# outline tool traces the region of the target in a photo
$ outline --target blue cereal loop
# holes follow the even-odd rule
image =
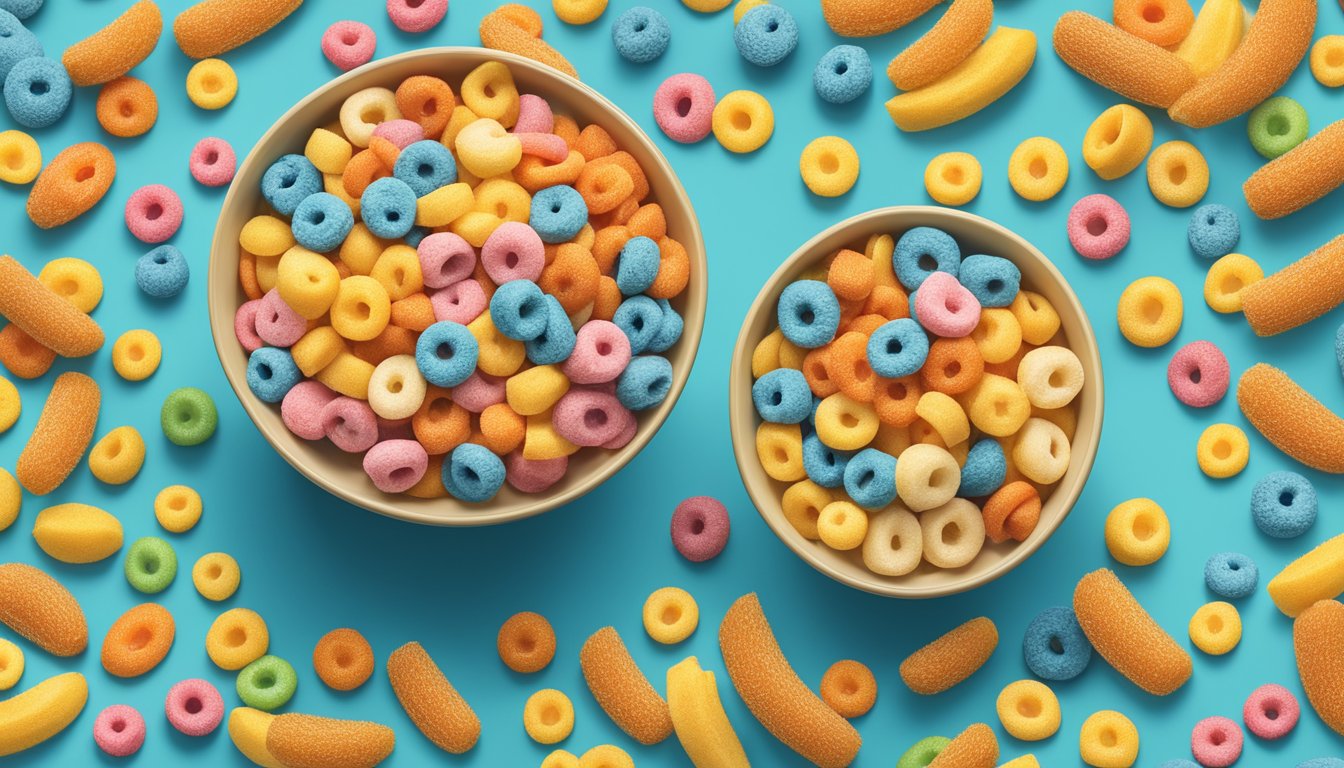
[[[626,336],[630,343],[632,354],[638,355],[646,350],[657,336],[662,322],[662,310],[653,299],[643,295],[626,298],[617,308],[611,320]]]
[[[432,230],[421,226],[415,226],[402,237],[404,243],[416,249],[423,239],[433,232]]]
[[[575,331],[559,300],[550,294],[546,294],[547,314],[547,325],[541,334],[524,342],[526,357],[535,365],[551,365],[560,363],[568,359],[575,348],[577,339]]]
[[[1217,204],[1206,204],[1196,209],[1190,219],[1187,232],[1190,245],[1197,256],[1204,259],[1213,260],[1232,253],[1239,241],[1240,233],[1239,219],[1234,211],[1225,205]]]
[[[764,374],[752,385],[752,398],[758,414],[765,421],[774,423],[797,424],[807,419],[812,409],[812,394],[806,379],[801,371],[795,369],[779,368]]]
[[[1058,681],[1072,679],[1084,671],[1091,659],[1093,649],[1082,630],[1072,609],[1063,606],[1049,608],[1038,614],[1029,624],[1024,635],[1023,647],[1026,664],[1035,675],[1043,679]]]
[[[1013,263],[1005,258],[986,255],[971,255],[962,260],[958,272],[959,281],[976,297],[982,307],[1008,307],[1019,292],[1021,277],[1020,269]]]
[[[375,236],[385,239],[398,239],[407,234],[413,226],[417,210],[416,194],[406,183],[394,177],[384,177],[373,182],[365,189],[360,199],[361,217],[364,223]]]
[[[747,61],[757,66],[768,67],[780,63],[792,53],[798,44],[799,30],[793,16],[780,5],[765,4],[748,11],[734,27],[734,42],[741,56]]]
[[[1309,479],[1297,473],[1288,471],[1278,471],[1267,474],[1257,482],[1252,491],[1251,504],[1252,517],[1257,527],[1266,535],[1276,538],[1293,538],[1302,534],[1311,527],[1317,517],[1318,503],[1317,494]]]
[[[504,483],[506,471],[502,460],[483,446],[471,443],[463,443],[454,448],[448,461],[443,462],[442,478],[445,489],[454,497],[465,502],[478,503],[488,501],[496,495]]]
[[[262,195],[277,212],[284,216],[292,216],[300,203],[310,195],[323,191],[323,179],[321,174],[307,158],[298,154],[288,154],[280,158],[271,165],[262,177],[261,186]]]
[[[580,193],[569,185],[555,185],[538,191],[532,198],[529,216],[529,225],[545,243],[563,243],[572,240],[583,228],[589,219],[587,205]]]
[[[879,509],[892,503],[896,497],[895,475],[897,462],[897,458],[875,448],[867,448],[860,451],[849,460],[844,469],[843,480],[846,492],[855,503],[867,509]]]
[[[957,495],[966,498],[988,497],[1001,487],[1006,479],[1007,461],[1002,447],[997,440],[990,438],[978,440],[969,450],[961,474],[961,481]]]
[[[416,197],[423,197],[440,188],[456,182],[458,177],[456,162],[450,150],[439,142],[431,140],[421,140],[413,143],[404,148],[398,156],[393,168],[393,176],[411,188]]]
[[[306,197],[295,210],[291,223],[292,233],[297,243],[310,250],[321,253],[337,250],[354,226],[354,216],[348,204],[335,195],[323,191]]]
[[[9,12],[19,19],[27,19],[37,12],[43,6],[43,0],[0,0],[0,9]]]
[[[840,305],[833,291],[826,283],[814,280],[798,280],[783,288],[778,302],[777,317],[782,334],[792,343],[802,348],[811,349],[823,346],[833,340],[840,323]]]
[[[870,57],[863,47],[851,45],[838,45],[821,57],[813,72],[813,85],[819,97],[832,104],[845,104],[853,101],[867,91],[871,84],[873,73]]]
[[[843,485],[846,466],[853,455],[851,452],[838,451],[827,446],[813,433],[804,436],[802,452],[804,470],[810,480],[820,486],[827,488],[836,488]]]
[[[189,266],[184,256],[174,245],[160,245],[138,259],[135,268],[135,280],[141,291],[151,297],[161,299],[170,298],[180,293],[188,283],[190,274]]]
[[[415,355],[417,367],[428,383],[441,387],[454,387],[465,381],[475,370],[479,352],[478,341],[465,325],[450,321],[440,321],[431,325],[422,332],[417,341]]]
[[[1251,558],[1243,554],[1231,552],[1223,552],[1211,556],[1206,563],[1204,571],[1205,583],[1209,590],[1222,597],[1229,599],[1239,599],[1247,597],[1254,593],[1258,582],[1258,568]]]
[[[667,299],[657,299],[656,301],[662,312],[661,322],[657,333],[647,346],[647,351],[660,354],[667,351],[679,341],[684,331],[684,319],[671,305]]]
[[[521,341],[534,339],[545,331],[548,324],[549,306],[545,299],[546,294],[532,281],[523,279],[509,281],[498,287],[491,298],[489,306],[490,315],[499,332],[509,338]]]
[[[662,403],[670,391],[672,384],[672,367],[669,361],[662,357],[654,355],[647,355],[633,358],[617,380],[616,395],[621,404],[631,411],[639,411],[649,409]]]
[[[246,373],[247,384],[255,396],[267,403],[279,403],[289,391],[304,378],[288,350],[271,347],[262,347],[253,351],[249,357]]]
[[[955,240],[947,233],[933,227],[915,227],[903,234],[896,243],[893,253],[893,268],[899,282],[911,292],[919,287],[927,277],[935,271],[947,272],[955,277],[959,276],[960,260],[960,250]]]
[[[642,293],[651,287],[657,276],[660,264],[660,252],[656,241],[644,236],[637,236],[630,239],[621,250],[617,262],[615,281],[623,296],[630,296]]]
[[[43,47],[37,37],[25,27],[16,15],[0,8],[0,82],[6,79],[13,66],[19,61],[33,57],[39,57],[44,55]]]
[[[43,128],[54,124],[64,115],[71,101],[73,85],[65,69],[59,62],[40,56],[35,56],[18,60],[9,70],[4,80],[4,97],[7,109],[16,122],[28,128]]]
[[[929,341],[926,333],[913,319],[900,318],[888,322],[876,329],[869,338],[867,346],[867,357],[870,366],[877,375],[886,378],[898,378],[916,373],[923,367],[929,351]]]
[[[612,28],[612,39],[618,53],[627,60],[633,63],[648,63],[660,57],[666,50],[670,42],[671,28],[666,18],[656,10],[641,5],[623,12],[614,22]]]

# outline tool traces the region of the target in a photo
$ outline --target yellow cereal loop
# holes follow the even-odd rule
[[[978,160],[971,154],[964,152],[948,152],[935,156],[926,166],[924,177],[925,188],[931,198],[942,205],[959,206],[968,203],[978,195],[982,182],[982,169]]]
[[[1232,53],[1239,46],[1251,15],[1243,6],[1241,0],[1205,0],[1188,34],[1176,50],[1177,55],[1187,63],[1196,77],[1202,77],[1216,70]]]
[[[536,416],[526,417],[525,433],[523,447],[523,458],[531,460],[545,460],[571,455],[579,450],[579,446],[570,442],[555,430],[550,411]]]
[[[1119,104],[1106,109],[1090,125],[1083,139],[1083,160],[1102,180],[1113,180],[1129,173],[1142,164],[1152,145],[1154,134],[1153,125],[1147,115],[1131,104]]]
[[[343,175],[335,174],[323,174],[323,181],[324,191],[337,197],[350,208],[355,219],[359,221],[361,215],[360,198],[352,196],[345,190]]]
[[[1039,760],[1032,754],[1027,754],[1009,761],[998,768],[1042,768]]]
[[[341,352],[345,351],[345,342],[333,327],[324,325],[315,327],[302,336],[290,349],[294,362],[303,374],[308,377],[314,376],[332,362]]]
[[[1081,728],[1079,740],[1081,758],[1086,764],[1095,768],[1129,768],[1136,763],[1139,750],[1139,735],[1137,729],[1129,718],[1116,711],[1104,710],[1095,713],[1086,719]]]
[[[567,695],[557,689],[543,689],[532,694],[524,704],[523,721],[525,732],[535,741],[544,745],[555,744],[567,738],[573,731],[575,715],[573,704]]]
[[[837,450],[849,451],[858,450],[869,444],[876,435],[880,423],[876,414],[870,406],[855,400],[842,393],[837,393],[825,398],[818,406],[815,420],[818,439],[826,445]]]
[[[752,378],[759,378],[769,372],[780,368],[780,349],[783,338],[781,329],[777,328],[760,340],[753,350],[751,361]]]
[[[1006,308],[986,308],[981,311],[981,320],[971,335],[977,346],[985,363],[994,364],[1003,363],[1013,358],[1022,347],[1022,328],[1013,312]]]
[[[3,531],[13,524],[17,518],[21,507],[22,499],[22,490],[16,478],[6,469],[0,467],[0,531]]]
[[[257,280],[261,293],[266,293],[275,287],[276,283],[279,258],[260,258],[255,260],[255,269]]]
[[[244,225],[239,234],[239,245],[246,251],[256,256],[273,258],[281,256],[296,244],[290,224],[279,217],[262,214],[249,219]]]
[[[835,499],[835,494],[827,488],[818,485],[809,479],[790,485],[783,493],[781,499],[781,507],[786,520],[806,539],[814,541],[819,540],[817,525],[822,510]]]
[[[236,560],[228,554],[220,552],[212,552],[204,555],[197,560],[192,569],[192,581],[199,594],[211,601],[223,601],[232,596],[238,588],[241,580],[241,570]]]
[[[837,136],[824,136],[813,140],[804,149],[800,158],[800,172],[804,183],[811,192],[821,197],[835,197],[845,194],[854,186],[860,172],[860,162],[857,152],[849,142]]]
[[[359,148],[368,147],[374,130],[378,124],[402,117],[394,94],[391,90],[380,87],[370,87],[357,92],[346,98],[339,109],[339,122],[346,139]]]
[[[674,587],[666,587],[653,592],[646,600],[643,607],[643,622],[646,631],[652,639],[659,643],[668,645],[680,643],[690,637],[698,627],[699,611],[697,603],[689,593],[682,589]]]
[[[22,405],[21,397],[15,385],[7,378],[0,376],[0,434],[4,433],[15,424],[21,413]]]
[[[174,533],[184,533],[196,525],[203,513],[203,503],[199,494],[193,489],[184,485],[174,485],[165,488],[157,494],[154,504],[154,511],[156,519],[165,530]]]
[[[509,173],[517,166],[522,156],[522,146],[518,137],[512,134],[497,120],[485,116],[463,127],[458,133],[454,144],[461,166],[479,178],[487,178]]]
[[[1211,265],[1205,279],[1204,288],[1204,298],[1209,307],[1218,313],[1235,313],[1242,311],[1242,291],[1248,286],[1264,278],[1264,271],[1256,261],[1243,254],[1231,253],[1220,258]]]
[[[368,276],[387,243],[374,236],[364,223],[357,221],[339,250],[339,258],[351,271],[353,275]]]
[[[331,309],[343,281],[337,268],[328,258],[296,245],[287,251],[279,260],[276,277],[276,287],[282,300],[301,316],[311,320],[320,317]]]
[[[1117,309],[1117,318],[1121,333],[1129,341],[1137,346],[1151,348],[1162,346],[1171,340],[1180,329],[1183,318],[1183,302],[1178,288],[1171,281],[1161,277],[1149,276],[1134,281],[1122,292]]]
[[[600,745],[585,752],[579,759],[576,768],[635,768],[634,760],[626,751],[615,745]],[[683,2],[690,2],[693,0],[683,0]]]
[[[508,179],[493,179],[480,183],[474,190],[474,211],[488,213],[501,220],[525,223],[530,219],[531,197],[522,186]]]
[[[774,128],[774,113],[768,101],[760,94],[745,90],[737,90],[727,94],[715,105],[712,115],[712,129],[716,138],[724,148],[735,153],[750,153],[760,148],[771,138]]]
[[[1060,330],[1061,320],[1053,305],[1041,294],[1022,289],[1015,297],[1009,308],[1019,324],[1023,342],[1037,346],[1045,344]]]
[[[310,136],[305,146],[304,155],[324,175],[338,175],[342,173],[353,155],[353,145],[342,136],[324,128],[316,128]]]
[[[449,231],[463,238],[475,248],[481,248],[492,233],[503,223],[503,219],[493,214],[480,211],[471,211],[456,218],[449,227]]]
[[[383,287],[391,301],[398,301],[423,290],[423,277],[416,249],[403,243],[397,243],[386,248],[375,263],[369,275]]]
[[[117,374],[128,381],[141,381],[152,375],[159,367],[162,357],[162,349],[159,339],[150,331],[143,329],[134,329],[126,332],[119,337],[114,344],[112,352],[112,365]]]
[[[243,608],[235,608],[222,613],[212,624],[206,635],[206,651],[211,661],[222,669],[230,671],[239,670],[264,655],[269,647],[269,633],[265,621],[254,611]]]
[[[1344,35],[1324,35],[1312,47],[1310,57],[1310,68],[1315,79],[1324,86],[1333,88],[1344,86]]]
[[[931,390],[923,393],[916,404],[915,413],[935,430],[945,446],[950,447],[959,445],[970,438],[970,424],[967,416],[961,405],[950,396],[944,393]]]
[[[869,518],[866,511],[849,501],[839,500],[830,503],[821,510],[817,523],[817,533],[821,541],[832,549],[843,551],[853,550],[862,545],[867,534]]]
[[[1209,167],[1204,157],[1194,145],[1183,141],[1171,141],[1158,146],[1149,157],[1147,167],[1148,184],[1153,195],[1159,202],[1172,207],[1185,208],[1193,205],[1203,198],[1209,186]]]
[[[5,638],[0,638],[0,691],[5,691],[14,687],[22,676],[25,664],[23,650],[18,646]]]
[[[1145,566],[1154,563],[1164,555],[1170,543],[1171,531],[1169,520],[1163,508],[1150,498],[1137,498],[1123,502],[1112,509],[1105,522],[1105,540],[1112,557],[1124,564],[1132,566]]]
[[[558,366],[551,365],[533,367],[511,376],[506,383],[506,402],[513,411],[524,416],[532,416],[548,412],[569,389],[570,382]]]
[[[386,290],[378,280],[366,275],[353,275],[339,281],[335,297],[329,308],[331,326],[341,337],[353,341],[366,341],[377,337],[389,324],[391,313],[391,300]]]
[[[19,130],[7,130],[0,133],[0,181],[12,184],[26,184],[32,182],[38,175],[42,167],[42,156],[38,143],[29,135]]]
[[[1193,615],[1189,624],[1189,634],[1194,645],[1200,650],[1209,655],[1223,655],[1234,649],[1238,644],[1242,635],[1242,624],[1238,609],[1228,602],[1216,601],[1201,606]]]
[[[579,758],[574,754],[562,749],[559,749],[552,752],[545,757],[540,764],[540,768],[579,768]]]
[[[186,80],[187,97],[198,107],[208,110],[216,110],[225,107],[235,98],[238,88],[238,79],[230,64],[220,59],[209,58],[198,61],[189,71]]]
[[[762,5],[768,4],[768,0],[739,0],[734,7],[734,25],[740,22],[743,16],[751,10]]]
[[[87,261],[76,258],[66,257],[50,261],[43,267],[38,276],[39,282],[68,301],[80,311],[86,313],[91,313],[100,303],[104,289],[102,278],[97,269]]]
[[[688,8],[694,11],[702,13],[713,13],[721,10],[727,7],[733,0],[682,0],[683,4]]]
[[[339,394],[362,400],[367,400],[370,382],[376,367],[347,351],[341,351],[330,363],[314,376],[318,381]]]
[[[967,415],[972,425],[985,434],[995,437],[1007,437],[1016,433],[1031,416],[1031,405],[1020,385],[1014,380],[987,372],[967,394],[964,401]]]
[[[779,361],[780,367],[801,370],[805,358],[808,350],[799,347],[786,339],[783,339],[780,344],[779,355]],[[824,280],[824,276],[820,279]]]
[[[1234,476],[1243,470],[1248,462],[1250,446],[1245,433],[1239,428],[1230,424],[1221,423],[1209,426],[1201,435],[1198,441],[1196,451],[1199,467],[1208,476],[1217,479],[1224,479]]]
[[[803,465],[801,428],[796,424],[781,424],[764,422],[757,428],[756,441],[756,448],[759,460],[764,471],[773,479],[784,482],[792,482],[802,480],[806,475]]]
[[[519,95],[510,70],[503,62],[490,61],[476,67],[464,78],[460,88],[460,96],[463,104],[479,117],[495,120],[506,128],[511,128],[517,120],[519,112]]]
[[[478,369],[487,375],[503,377],[511,377],[521,368],[526,358],[526,349],[521,341],[509,338],[500,332],[493,322],[490,312],[487,310],[466,326],[478,342]],[[552,376],[545,379],[551,388],[552,395],[559,385]],[[556,399],[564,394],[563,390],[555,395]],[[534,376],[543,376],[546,374],[534,374]]]
[[[1019,144],[1010,157],[1008,167],[1009,184],[1019,196],[1030,201],[1038,202],[1050,199],[1060,192],[1068,179],[1069,170],[1068,157],[1061,145],[1053,139],[1039,136],[1030,138]]]
[[[1029,30],[999,27],[963,61],[940,79],[924,87],[899,94],[886,102],[886,107],[893,120],[902,131],[922,131],[944,126],[975,114],[1012,90],[1025,76],[1034,62],[1037,46],[1036,34]]]
[[[475,205],[475,196],[472,187],[465,183],[459,182],[442,187],[417,199],[416,225],[431,228],[445,226],[472,210]]]
[[[894,272],[893,256],[895,240],[892,235],[886,233],[871,236],[865,246],[865,255],[872,261],[874,273],[874,286],[881,286],[898,287],[899,283]]]
[[[557,16],[562,22],[573,25],[585,25],[597,20],[604,12],[608,5],[608,0],[552,0],[553,9]]]
[[[1005,730],[1013,737],[1025,741],[1038,741],[1051,737],[1058,731],[1061,721],[1061,710],[1057,697],[1048,686],[1035,680],[1026,679],[1011,683],[1002,690],[996,701],[996,710]]]
[[[145,443],[139,432],[132,426],[121,426],[112,430],[94,445],[89,454],[88,461],[91,472],[99,481],[112,485],[119,485],[127,483],[137,475],[144,463],[146,451]]]

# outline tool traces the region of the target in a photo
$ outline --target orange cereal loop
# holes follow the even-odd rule
[[[152,603],[146,603],[131,608],[115,621],[108,630],[103,642],[101,653],[101,663],[108,673],[117,677],[128,678],[140,676],[152,670],[165,658],[173,643],[175,634],[175,624],[172,614],[163,606]]]
[[[101,403],[101,393],[98,383],[82,373],[66,372],[57,377],[34,430],[16,464],[15,477],[33,495],[45,495],[60,486],[82,459],[92,437]]]
[[[1256,170],[1243,185],[1243,192],[1248,205],[1260,219],[1276,219],[1293,213],[1315,202],[1344,184],[1344,120],[1339,120],[1327,126],[1292,149]]]
[[[539,614],[531,612],[520,612],[510,617],[500,628],[497,639],[497,650],[502,661],[513,671],[524,674],[536,673],[548,666],[554,657],[556,646],[556,638],[553,628],[547,619]]]
[[[335,719],[295,713],[285,713],[276,716],[271,720],[265,736],[265,748],[283,768],[326,768],[337,765],[353,768],[373,768],[389,756],[395,745],[395,735],[391,728],[372,722]]]
[[[1295,619],[1293,627],[1293,642],[1300,680],[1309,702],[1323,722],[1337,733],[1344,735],[1344,675],[1338,660],[1339,639],[1344,636],[1344,606],[1338,600],[1320,600],[1304,611]]]
[[[916,407],[924,391],[916,374],[894,379],[879,378],[876,383],[873,400],[873,408],[882,424],[894,427],[906,427],[914,423],[917,417]]]
[[[580,662],[583,675],[595,699],[615,724],[640,743],[650,745],[661,742],[672,734],[672,723],[667,703],[656,691],[631,657],[625,643],[613,627],[604,627],[588,638],[581,648]]]
[[[614,271],[621,251],[634,235],[627,226],[613,225],[598,229],[594,237],[594,242],[591,250],[603,275],[611,275]]]
[[[867,714],[875,703],[878,691],[874,675],[866,665],[854,660],[843,660],[835,663],[824,673],[820,686],[820,695],[824,702],[844,718],[853,719]]]
[[[436,321],[429,298],[424,292],[416,292],[404,298],[391,303],[390,322],[396,326],[417,332],[422,332]]]
[[[261,298],[264,294],[259,285],[256,268],[256,257],[252,254],[240,251],[238,275],[240,286],[248,300],[256,300]]]
[[[921,381],[925,389],[955,395],[967,392],[979,382],[985,370],[983,358],[974,339],[968,336],[960,338],[939,338],[932,343],[925,363],[920,372]]]
[[[868,361],[867,352],[868,336],[853,330],[843,334],[829,345],[826,368],[832,381],[844,394],[857,401],[868,403],[874,399],[878,380]]]
[[[300,6],[304,0],[202,0],[178,14],[173,25],[174,34],[181,51],[192,59],[210,58],[234,49],[263,34],[282,21]]]
[[[826,281],[837,297],[843,300],[861,301],[867,298],[873,290],[875,277],[872,262],[864,254],[848,249],[842,249],[832,261],[828,270]]]
[[[125,138],[140,136],[149,131],[155,123],[158,115],[158,102],[154,91],[147,83],[134,77],[124,76],[106,83],[101,89],[96,102],[96,115],[99,123],[105,131],[114,136]]]
[[[65,224],[84,214],[101,200],[110,187],[116,174],[116,163],[112,152],[102,144],[87,142],[73,145],[59,153],[39,175],[30,191],[26,207],[29,218],[40,228],[49,229]]]
[[[1041,500],[1036,488],[1027,482],[1018,481],[1005,484],[985,502],[982,511],[987,536],[995,543],[1001,543],[1010,539],[1022,542],[1034,530],[1039,520],[1041,508]]]
[[[1056,52],[1075,71],[1100,85],[1138,102],[1164,108],[1170,107],[1195,85],[1195,75],[1186,62],[1174,53],[1082,11],[1069,11],[1061,16],[1054,29],[1053,41]]]
[[[639,206],[629,219],[626,224],[632,235],[648,237],[658,241],[667,235],[667,224],[664,211],[658,203],[650,203]]]
[[[624,151],[617,150],[603,157],[590,160],[591,164],[602,165],[613,164],[622,167],[630,176],[634,185],[633,196],[636,201],[641,201],[650,195],[651,189],[646,174],[632,155]],[[638,205],[633,205],[630,210],[630,216],[638,209]]]
[[[375,659],[371,646],[361,633],[354,629],[338,628],[324,635],[315,646],[313,653],[313,664],[319,679],[330,688],[340,691],[354,690],[366,682],[374,671]]]
[[[471,413],[452,401],[451,391],[430,386],[422,404],[410,421],[414,435],[430,455],[446,454],[469,439],[471,426]]]
[[[957,627],[907,657],[900,666],[900,676],[912,691],[924,695],[940,693],[964,681],[988,661],[998,644],[998,630],[990,619],[981,616]]]
[[[11,373],[20,378],[29,380],[41,377],[50,369],[57,354],[39,343],[16,325],[10,323],[0,330],[0,363]]]
[[[599,227],[616,226],[624,226],[639,208],[639,203],[636,199],[635,194],[632,194],[611,210],[602,214],[597,214],[590,217],[590,226],[595,225]]]
[[[551,46],[542,40],[542,23],[540,15],[534,10],[523,5],[510,3],[503,5],[485,16],[480,23],[479,34],[484,47],[520,55],[552,67],[578,80],[578,73],[570,62]]]
[[[156,46],[162,30],[162,17],[158,6],[151,0],[141,0],[131,6],[120,16],[99,31],[66,49],[62,57],[62,62],[74,85],[81,87],[106,83],[124,75],[148,56]]]
[[[844,332],[857,332],[865,336],[869,336],[888,321],[886,318],[878,314],[863,314],[851,319],[843,329]]]
[[[867,37],[885,34],[905,25],[921,16],[937,4],[938,0],[822,0],[821,7],[826,22],[836,34],[846,37]]]
[[[554,125],[551,132],[565,140],[566,144],[571,150],[575,150],[580,134],[580,129],[574,118],[564,114],[555,114],[553,119]]]
[[[887,70],[888,77],[899,90],[911,91],[933,83],[966,59],[985,38],[993,21],[993,0],[953,0],[939,20],[929,31],[891,60]]]
[[[87,622],[79,603],[66,588],[46,573],[32,566],[20,563],[0,564],[0,622],[44,650],[56,656],[67,657],[79,654],[86,648],[88,640]]]
[[[634,182],[629,173],[622,167],[613,163],[602,164],[589,162],[582,169],[574,186],[583,198],[588,207],[590,214],[601,214],[613,210],[632,195],[634,190]]]
[[[1161,47],[1168,48],[1178,45],[1189,33],[1196,17],[1188,0],[1115,0],[1113,4],[1113,19],[1116,26],[1125,31]]]
[[[598,291],[593,303],[591,319],[610,320],[614,317],[615,311],[624,299],[615,280],[611,276],[604,275],[599,278]]]
[[[831,379],[830,371],[829,346],[808,351],[803,358],[801,368],[809,387],[815,396],[823,398],[839,392],[839,385]]]
[[[659,269],[653,284],[644,292],[650,297],[656,299],[671,299],[681,294],[689,284],[690,270],[690,258],[684,246],[678,241],[669,237],[664,237],[658,241],[660,259]]]
[[[943,750],[928,764],[928,768],[994,768],[999,762],[999,746],[993,729],[982,723],[974,723],[945,746]]]
[[[525,435],[526,420],[505,403],[498,403],[487,407],[480,413],[479,424],[482,440],[481,444],[493,453],[503,456],[513,451],[521,446]]]
[[[436,499],[448,497],[447,491],[442,481],[442,471],[445,456],[441,454],[429,456],[425,475],[414,485],[405,491],[406,495],[419,499]]]
[[[365,149],[354,154],[342,172],[342,185],[346,193],[353,198],[360,198],[364,191],[373,181],[390,176],[392,172],[372,149]]]
[[[864,304],[864,314],[878,314],[886,319],[891,320],[909,317],[909,305],[908,296],[899,288],[886,285],[875,285]]]
[[[596,297],[600,275],[596,261],[588,250],[575,244],[563,244],[558,250],[555,260],[544,268],[537,285],[545,292],[554,295],[567,313],[576,312],[593,302]],[[487,289],[487,293],[493,293],[492,289]]]
[[[387,659],[387,670],[391,685],[404,710],[420,731],[439,748],[452,754],[462,754],[474,747],[479,738],[481,730],[480,720],[466,701],[448,680],[419,642],[410,642],[394,651]]]
[[[614,140],[606,130],[597,124],[590,124],[582,129],[572,147],[580,152],[587,161],[592,161],[615,153],[618,149]]]
[[[353,342],[349,350],[357,357],[375,366],[389,357],[415,354],[418,335],[415,331],[389,324],[373,339]]]
[[[1192,674],[1192,658],[1173,638],[1160,627],[1110,569],[1100,569],[1084,576],[1074,590],[1073,607],[1082,630],[1097,652],[1119,672],[1148,693],[1160,696],[1168,695],[1183,686]]]
[[[399,110],[405,118],[415,121],[420,125],[428,139],[438,139],[442,134],[456,105],[456,98],[450,86],[440,78],[424,75],[418,75],[407,78],[396,88],[395,99]]]
[[[393,168],[400,155],[401,148],[390,140],[382,136],[371,136],[367,148],[376,156],[385,168]]]
[[[537,156],[524,154],[512,172],[515,181],[531,194],[551,186],[560,185],[573,185],[577,180],[586,162],[581,154],[575,150],[571,150],[564,161],[552,164]]]

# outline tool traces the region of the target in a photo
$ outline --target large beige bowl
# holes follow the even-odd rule
[[[591,88],[551,68],[513,54],[477,48],[447,47],[418,50],[382,59],[337,77],[299,102],[264,135],[242,163],[224,201],[212,246],[208,280],[208,308],[214,342],[227,378],[249,417],[281,456],[314,483],[350,503],[393,517],[428,524],[461,526],[495,524],[539,514],[579,498],[611,477],[646,445],[670,413],[688,378],[700,339],[706,306],[707,279],[705,250],[698,222],[689,200],[667,160],[631,118]],[[379,492],[363,472],[359,456],[343,453],[326,441],[308,443],[286,430],[277,406],[265,404],[253,395],[246,384],[247,356],[233,333],[235,309],[246,300],[238,281],[239,233],[246,221],[261,210],[260,181],[269,164],[286,153],[302,153],[311,130],[334,122],[343,101],[355,92],[375,85],[394,89],[406,77],[430,73],[456,85],[474,67],[491,60],[507,63],[521,92],[544,96],[556,109],[583,124],[597,123],[606,129],[620,147],[633,155],[647,173],[653,197],[664,208],[669,234],[684,245],[692,261],[689,288],[672,303],[686,320],[682,340],[666,355],[673,365],[674,379],[670,393],[660,407],[640,414],[637,435],[621,450],[585,449],[572,457],[566,477],[544,494],[521,494],[506,485],[492,502],[476,506],[447,498],[425,500]]]
[[[786,545],[816,569],[844,584],[877,594],[905,598],[931,598],[973,589],[1002,576],[1034,553],[1064,520],[1079,496],[1093,464],[1100,437],[1103,413],[1102,371],[1095,336],[1081,305],[1061,274],[1044,255],[1024,239],[996,223],[962,211],[928,206],[882,208],[862,214],[823,231],[792,254],[765,284],[746,317],[735,348],[730,380],[730,420],[736,460],[750,497],[764,519]],[[780,498],[788,484],[773,480],[762,470],[755,451],[755,432],[760,421],[751,399],[751,354],[757,343],[777,326],[777,300],[782,289],[842,246],[861,249],[869,235],[887,233],[897,236],[916,226],[932,226],[950,233],[967,253],[985,253],[1010,259],[1021,269],[1024,286],[1045,296],[1058,311],[1068,343],[1083,363],[1086,382],[1078,398],[1079,414],[1069,469],[1043,506],[1039,524],[1026,542],[995,545],[990,542],[968,567],[946,570],[923,563],[913,572],[901,577],[881,576],[864,567],[859,551],[839,552],[805,538],[784,518]]]

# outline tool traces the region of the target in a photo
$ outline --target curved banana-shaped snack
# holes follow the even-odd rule
[[[670,668],[667,674],[667,696],[674,730],[686,753],[696,768],[749,768],[750,764],[742,746],[724,710],[718,692],[714,673],[702,670],[696,657],[692,656]]]
[[[11,755],[38,745],[63,731],[80,714],[88,699],[87,680],[79,672],[69,672],[52,677],[13,697],[0,703],[0,757]]]

